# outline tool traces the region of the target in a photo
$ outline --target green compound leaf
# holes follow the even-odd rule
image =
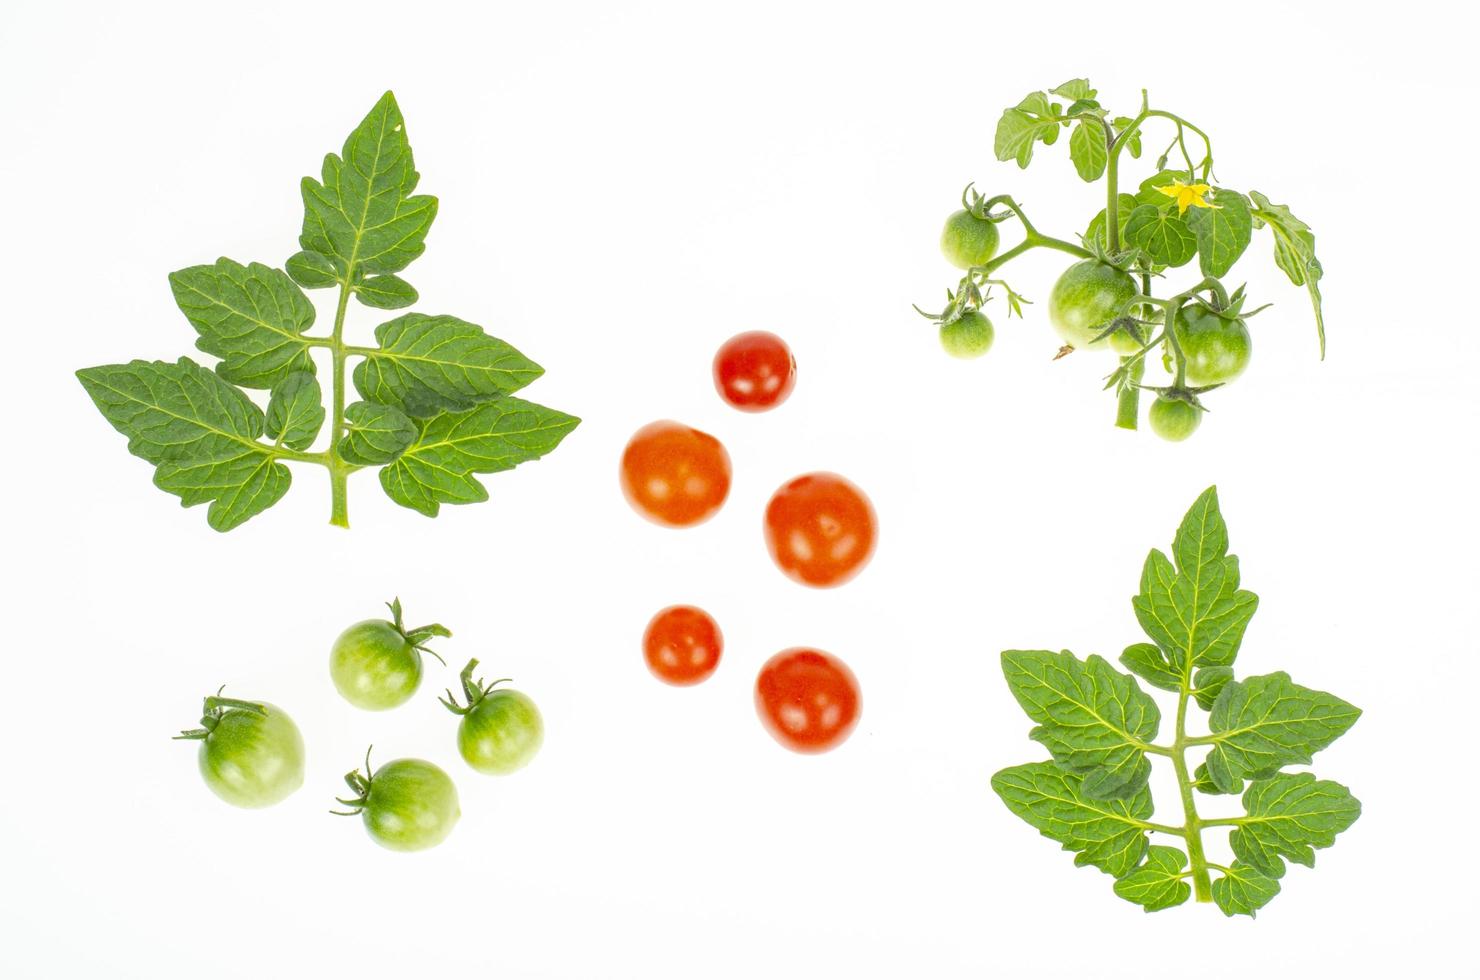
[[[1236,860],[1222,876],[1212,882],[1213,900],[1227,916],[1242,914],[1255,918],[1256,912],[1276,896],[1280,890],[1279,881],[1263,872]]]
[[[424,240],[438,209],[435,197],[412,194],[419,180],[402,116],[392,93],[387,92],[346,140],[340,155],[325,156],[319,181],[306,176],[301,183],[305,212],[300,244],[305,251],[316,252],[330,259],[339,281],[353,281],[358,274],[395,274],[424,252]]]
[[[1183,678],[1179,671],[1169,662],[1161,649],[1154,644],[1138,643],[1127,647],[1119,659],[1124,666],[1153,686],[1165,690],[1175,692],[1180,690]]]
[[[1332,846],[1337,834],[1351,826],[1360,817],[1361,805],[1345,787],[1333,781],[1319,780],[1310,773],[1280,773],[1253,783],[1242,797],[1246,813],[1230,835],[1230,843],[1236,856],[1249,865],[1277,878],[1283,873],[1282,857],[1311,868],[1314,864],[1314,849]]]
[[[1233,670],[1229,667],[1216,666],[1202,668],[1195,674],[1193,695],[1204,710],[1211,710],[1223,688],[1234,678]]]
[[[1102,208],[1091,221],[1083,237],[1088,242],[1098,241],[1102,246],[1108,249],[1109,244],[1106,234],[1106,209]],[[1125,224],[1136,205],[1135,197],[1122,193],[1117,196],[1117,229],[1120,240],[1124,241]]]
[[[1140,866],[1114,883],[1114,890],[1117,895],[1144,908],[1147,913],[1181,905],[1191,896],[1191,889],[1183,874],[1188,862],[1186,855],[1178,848],[1159,845],[1149,846],[1145,862]]]
[[[1187,264],[1197,253],[1197,239],[1184,219],[1171,209],[1161,209],[1147,204],[1137,205],[1127,219],[1124,231],[1125,243],[1144,250],[1156,265],[1173,268]]]
[[[1081,779],[1050,761],[1005,768],[992,777],[992,787],[1012,812],[1039,830],[1042,835],[1061,843],[1064,850],[1076,852],[1076,866],[1092,865],[1119,879],[1135,869],[1148,848],[1144,821],[1150,817],[1154,809],[1148,788],[1144,787],[1127,799],[1103,801],[1088,798],[1081,792]]]
[[[345,414],[348,431],[338,444],[339,453],[350,464],[365,466],[381,465],[391,462],[416,440],[419,431],[415,422],[395,407],[372,402],[356,402],[346,407]]]
[[[246,266],[224,257],[212,265],[195,266],[172,273],[168,278],[177,304],[198,333],[197,348],[223,360],[216,371],[229,382],[251,388],[267,389],[294,372],[314,372],[309,342],[301,336],[315,321],[314,307],[285,272],[257,263]]]
[[[398,276],[388,274],[370,277],[353,286],[355,293],[364,305],[380,309],[398,309],[414,304],[418,298],[418,293],[413,287]]]
[[[265,420],[267,436],[294,450],[306,450],[315,440],[325,419],[321,388],[315,377],[305,372],[294,372],[272,388]]]
[[[95,404],[115,429],[129,438],[128,451],[156,465],[155,485],[180,497],[185,507],[209,502],[208,523],[218,531],[230,530],[275,503],[287,490],[292,479],[287,468],[277,461],[270,447],[258,442],[265,429],[264,413],[251,400],[216,374],[184,357],[175,363],[135,361],[80,370],[76,374]]]
[[[1137,619],[1152,640],[1166,653],[1168,663],[1179,672],[1188,673],[1197,666],[1231,666],[1258,601],[1256,594],[1239,589],[1238,559],[1226,554],[1228,546],[1227,530],[1219,511],[1215,488],[1210,488],[1199,497],[1179,527],[1173,546],[1177,566],[1159,550],[1151,551],[1143,569],[1140,593],[1132,600]]]
[[[1015,107],[1007,109],[999,120],[994,139],[994,151],[997,159],[1004,162],[1015,160],[1021,168],[1026,168],[1031,160],[1034,143],[1041,141],[1047,146],[1055,142],[1061,125],[1046,94],[1042,92],[1032,92]]]
[[[1255,206],[1251,213],[1257,227],[1270,226],[1275,238],[1275,263],[1295,285],[1307,287],[1317,323],[1321,357],[1325,355],[1325,335],[1321,296],[1318,283],[1322,275],[1322,267],[1315,254],[1314,235],[1309,226],[1293,215],[1287,206],[1274,204],[1261,193],[1252,190],[1251,195]]]
[[[1361,713],[1356,707],[1332,695],[1295,685],[1284,671],[1226,683],[1213,706],[1209,721],[1214,746],[1207,761],[1210,774],[1222,789],[1231,793],[1237,790],[1236,780],[1261,773],[1271,773],[1286,765],[1311,763],[1313,754],[1331,744],[1354,724]]]
[[[1049,749],[1057,763],[1082,778],[1080,792],[1089,799],[1113,799],[1132,795],[1144,786],[1152,769],[1143,749],[1156,737],[1161,717],[1156,703],[1140,690],[1133,678],[1117,671],[1097,654],[1082,662],[1067,651],[1004,651],[1001,665],[1011,692],[1032,720],[1039,723],[1029,735]]]
[[[411,313],[382,324],[375,330],[380,349],[363,351],[366,359],[354,369],[353,378],[357,390],[365,400],[397,406],[412,417],[428,417],[444,411],[461,411],[522,388],[540,376],[544,370],[507,343],[487,335],[480,326],[452,317]]]
[[[1104,174],[1108,159],[1108,148],[1104,127],[1100,122],[1082,118],[1075,126],[1071,134],[1069,143],[1071,159],[1081,179],[1087,182],[1094,182]]]
[[[1207,197],[1213,208],[1191,208],[1186,215],[1186,224],[1195,236],[1201,272],[1207,276],[1222,277],[1229,271],[1251,242],[1252,219],[1247,198],[1235,191],[1214,188]]]
[[[417,440],[379,474],[384,491],[396,502],[434,518],[442,503],[459,504],[487,500],[487,491],[473,475],[507,470],[523,462],[541,457],[555,448],[580,422],[573,416],[513,397],[504,397],[466,412],[440,415],[423,422]]]

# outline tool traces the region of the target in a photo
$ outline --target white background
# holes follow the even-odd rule
[[[1241,4],[1237,14],[1177,6],[702,4],[259,4],[31,4],[0,19],[8,445],[3,486],[8,645],[0,678],[0,974],[10,977],[436,976],[439,970],[516,978],[1199,976],[1463,976],[1471,967],[1476,796],[1469,755],[1475,680],[1475,285],[1467,30],[1450,4]],[[78,366],[191,353],[194,334],[171,302],[166,273],[224,255],[279,264],[297,248],[299,176],[316,170],[388,86],[398,93],[426,190],[442,200],[425,256],[407,271],[427,310],[483,323],[548,368],[529,395],[586,419],[550,459],[488,479],[492,501],[427,519],[389,503],[368,473],[351,483],[352,532],[329,528],[326,478],[304,469],[284,502],[226,536],[155,488],[70,375]],[[996,768],[1044,757],[1000,678],[997,652],[1025,645],[1113,655],[1140,638],[1129,602],[1147,548],[1166,545],[1185,507],[1217,482],[1248,586],[1263,597],[1238,664],[1341,694],[1367,713],[1315,766],[1359,795],[1364,816],[1252,922],[1194,904],[1148,917],[1008,812],[987,786]],[[956,277],[935,252],[937,229],[967,181],[1017,196],[1043,230],[1072,238],[1103,201],[1054,146],[1028,172],[992,159],[992,129],[1004,105],[1080,74],[1114,107],[1133,111],[1141,89],[1212,131],[1221,181],[1292,205],[1318,232],[1331,344],[1321,364],[1306,297],[1273,269],[1265,231],[1229,279],[1276,306],[1255,320],[1256,358],[1188,444],[1115,430],[1092,355],[1055,363],[1043,302],[1064,257],[1035,252],[1006,271],[1035,305],[1009,323],[984,361],[948,360],[909,303],[935,304]],[[203,789],[189,745],[169,741],[218,684],[289,708],[309,743],[306,787],[270,812],[233,811]],[[874,563],[845,589],[808,592],[771,567],[758,530],[764,499],[785,479],[813,468],[842,471],[871,493],[883,525]],[[620,499],[614,468],[629,432],[657,417],[677,417],[722,437],[736,464],[731,501],[711,524],[679,533],[645,524]],[[754,670],[775,650],[813,643],[847,659],[864,686],[864,719],[850,742],[829,756],[795,757],[764,735],[750,705]],[[371,740],[380,759],[423,755],[455,775],[465,816],[444,847],[412,857],[378,850],[356,823],[324,812]],[[325,660],[335,634],[398,593],[415,622],[437,618],[457,633],[414,702],[383,716],[355,711],[331,690]],[[454,720],[432,698],[470,655],[536,697],[548,720],[547,746],[531,769],[503,781],[476,776],[454,754]],[[726,336],[755,327],[789,338],[802,372],[791,402],[762,418],[729,411],[712,392],[708,358]],[[729,641],[717,675],[697,689],[667,689],[646,674],[637,643],[650,613],[677,600],[710,608]],[[365,338],[380,314],[355,307],[350,328]]]

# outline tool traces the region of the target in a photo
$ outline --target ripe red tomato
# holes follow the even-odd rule
[[[652,422],[635,432],[623,454],[620,473],[622,488],[630,504],[642,515],[655,523],[672,527],[686,527],[701,523],[713,515],[725,501],[730,487],[731,471],[729,456],[720,442],[708,434],[673,421]]]
[[[861,700],[857,681],[850,669],[839,659],[825,652],[808,648],[792,648],[775,655],[762,667],[756,682],[755,703],[762,722],[773,737],[786,748],[803,753],[824,753],[840,744],[850,735],[858,720]]]
[[[778,489],[769,502],[765,516],[765,538],[773,559],[785,574],[801,583],[816,587],[838,586],[855,576],[871,557],[875,544],[877,519],[869,499],[855,484],[833,473],[813,473],[796,478]]]
[[[708,678],[717,668],[723,648],[722,634],[712,617],[696,606],[676,605],[661,610],[649,623],[642,638],[646,661],[653,674],[666,683],[681,686],[696,684]]]
[[[758,412],[770,410],[785,401],[794,387],[796,378],[796,363],[790,349],[780,337],[766,331],[750,331],[733,336],[721,346],[713,361],[713,376],[717,391],[728,404],[743,411]]]

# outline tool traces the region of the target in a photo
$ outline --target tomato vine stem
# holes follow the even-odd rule
[[[343,330],[351,288],[347,279],[341,282],[330,346],[332,361],[332,413],[330,439],[325,462],[330,472],[331,492],[331,525],[348,528],[347,489],[348,466],[338,453],[337,447],[344,435],[345,385],[345,361],[349,352],[343,341]]]

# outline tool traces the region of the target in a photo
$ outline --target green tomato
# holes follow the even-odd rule
[[[1198,428],[1203,413],[1201,409],[1185,400],[1169,398],[1159,395],[1149,410],[1149,419],[1152,430],[1161,437],[1169,441],[1178,442],[1185,440]]]
[[[451,632],[439,624],[409,629],[403,623],[401,605],[398,598],[388,605],[393,614],[393,621],[366,620],[351,626],[338,637],[331,652],[330,671],[335,687],[344,698],[356,706],[368,710],[385,710],[405,703],[419,687],[423,671],[422,653],[436,654],[424,645],[431,637],[449,637]]]
[[[280,802],[302,786],[304,779],[304,743],[299,729],[282,709],[270,703],[241,701],[218,697],[206,698],[201,729],[184,732],[178,737],[199,740],[198,764],[201,775],[211,791],[227,803],[244,808],[263,808]]]
[[[955,358],[970,359],[982,356],[991,348],[995,334],[993,325],[985,315],[977,311],[969,311],[953,322],[941,325],[939,329],[940,342],[946,352]]]
[[[461,816],[456,788],[449,776],[433,763],[417,759],[400,759],[385,764],[370,777],[362,798],[354,803],[371,838],[389,850],[416,851],[433,847],[445,840]]]
[[[493,775],[506,775],[520,769],[533,759],[542,745],[544,730],[542,717],[534,702],[526,695],[513,689],[496,689],[487,693],[465,714],[459,726],[457,740],[460,754],[471,767],[482,773]]]
[[[1112,320],[1126,312],[1128,305],[1139,293],[1134,278],[1129,274],[1096,259],[1087,259],[1070,266],[1061,276],[1051,290],[1048,307],[1050,321],[1061,338],[1076,349],[1105,350],[1112,349],[1112,344],[1104,340],[1093,342]],[[1138,349],[1131,337],[1112,335],[1113,348],[1128,354]]]
[[[1202,386],[1229,382],[1240,376],[1247,367],[1251,354],[1251,336],[1243,319],[1227,320],[1197,304],[1181,309],[1176,319],[1176,339],[1186,359],[1186,379],[1191,385]]]
[[[958,210],[949,216],[942,232],[940,242],[942,252],[950,263],[961,269],[967,269],[985,264],[996,254],[1000,239],[1000,234],[994,222],[984,218],[978,218],[968,210]]]

